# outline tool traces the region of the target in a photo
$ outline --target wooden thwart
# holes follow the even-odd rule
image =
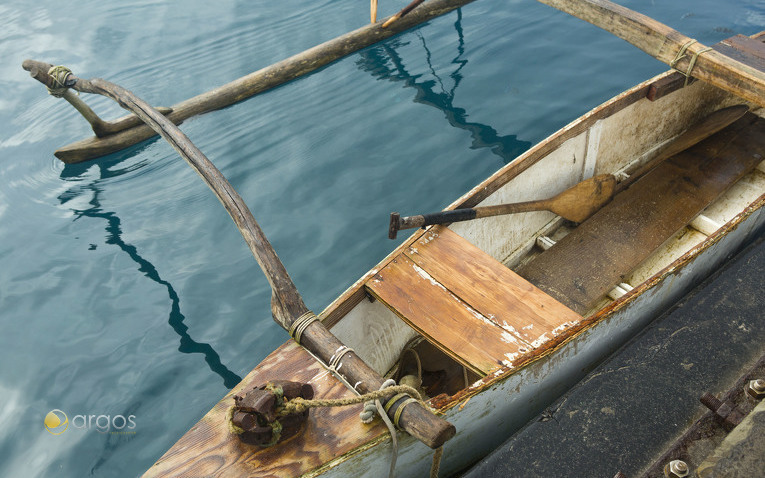
[[[552,337],[555,332],[579,321],[581,317],[539,290],[457,234],[445,228],[435,227],[366,283],[369,291],[442,351],[473,371],[482,375],[489,373],[537,347]]]
[[[619,195],[614,200],[549,249],[517,271],[521,276],[580,314],[585,314],[610,290],[672,236],[684,227],[708,205],[753,168],[765,157],[765,120],[749,113],[733,125],[691,148],[663,162]]]

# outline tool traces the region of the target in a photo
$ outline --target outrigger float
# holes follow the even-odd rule
[[[765,32],[754,37],[735,36],[709,49],[650,19],[602,0],[570,2],[544,1],[606,28],[673,65],[673,70],[640,84],[585,114],[492,175],[446,208],[459,214],[531,199],[546,200],[518,215],[486,214],[484,218],[429,226],[413,234],[316,317],[309,311],[247,207],[214,166],[173,124],[172,112],[166,118],[130,92],[103,80],[82,80],[65,70],[29,60],[23,65],[36,78],[64,96],[68,88],[111,96],[165,138],[201,175],[227,207],[271,284],[273,317],[294,337],[267,357],[151,467],[144,476],[387,476],[391,471],[392,441],[396,476],[422,476],[439,470],[444,476],[465,468],[496,446],[576,382],[592,367],[705,277],[742,244],[765,229]],[[568,222],[565,208],[597,203],[584,217]],[[374,409],[406,433],[392,432],[378,419],[371,419]],[[437,0],[421,5],[425,9],[465,3]],[[392,216],[391,233],[406,226],[406,218]],[[366,423],[359,420],[360,402],[368,400]],[[454,216],[438,219],[428,214],[431,223],[457,220]],[[596,182],[595,188],[583,189],[576,185]]]

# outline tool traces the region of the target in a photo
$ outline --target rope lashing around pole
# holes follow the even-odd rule
[[[49,87],[47,88],[50,95],[60,98],[63,97],[66,92],[69,88],[67,85],[67,80],[70,75],[72,75],[72,71],[68,68],[64,66],[54,66],[49,69],[48,74],[53,78],[57,85],[53,88]]]
[[[291,325],[289,331],[290,336],[300,345],[302,334],[310,324],[314,322],[319,320],[317,316],[312,312],[308,311],[296,319]]]
[[[682,45],[675,58],[670,63],[670,67],[674,69],[685,76],[684,87],[687,86],[689,81],[692,76],[691,74],[697,60],[701,54],[712,50],[712,48],[708,47],[698,51],[690,58],[687,70],[684,72],[677,69],[676,66],[679,61],[686,57],[686,50],[698,40],[692,39]]]
[[[341,360],[345,354],[351,352],[356,353],[353,349],[344,345],[343,345],[334,353],[328,362],[328,367],[333,373],[338,373]]]
[[[409,403],[418,402],[424,403],[419,392],[411,386],[405,385],[396,385],[394,380],[388,379],[382,385],[379,390],[353,397],[341,399],[309,399],[295,398],[285,403],[278,415],[284,415],[302,412],[310,408],[347,406],[361,403],[365,403],[364,409],[360,415],[360,417],[364,423],[369,423],[373,420],[375,411],[379,414],[388,427],[392,438],[393,451],[389,476],[393,478],[397,456],[397,441],[395,429],[402,411]],[[442,451],[442,446],[435,451],[431,471],[431,477],[437,477]],[[392,408],[393,403],[406,396],[410,396],[397,409],[392,423],[385,410]],[[384,408],[379,399],[392,395],[394,397],[387,401]]]
[[[426,405],[418,391],[413,387],[406,385],[397,385],[394,379],[388,379],[381,386],[379,390],[355,397],[328,400],[295,398],[283,404],[279,414],[281,416],[302,412],[309,408],[322,407],[337,407],[364,403],[364,407],[360,415],[362,422],[369,425],[374,418],[375,414],[379,414],[390,432],[392,443],[392,453],[389,474],[389,478],[394,478],[398,451],[396,431],[400,417],[405,407],[410,403],[419,402]],[[299,344],[303,332],[314,322],[320,320],[313,312],[308,311],[296,319],[291,325],[289,331],[290,336]],[[343,356],[347,353],[354,352],[352,348],[344,346],[338,349],[330,359],[327,365],[330,370],[337,373]],[[431,471],[431,477],[437,478],[443,447],[439,447],[434,453]],[[398,400],[405,397],[409,397],[395,410],[393,422],[386,413]],[[230,429],[235,433],[242,433],[232,424],[233,408],[231,408],[228,419]],[[383,405],[379,399],[390,395],[394,396]],[[415,355],[419,365],[419,358]]]

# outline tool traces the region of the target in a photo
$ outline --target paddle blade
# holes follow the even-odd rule
[[[554,213],[570,221],[580,223],[588,218],[611,200],[616,188],[616,178],[610,174],[603,174],[588,179],[577,184],[549,200],[549,210]]]

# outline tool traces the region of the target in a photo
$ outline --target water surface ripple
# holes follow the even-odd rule
[[[51,155],[56,148],[90,135],[87,125],[69,105],[49,95],[19,67],[26,57],[69,66],[81,77],[103,77],[119,83],[157,106],[172,105],[363,25],[369,19],[366,4],[336,0],[274,2],[131,0],[123,3],[80,0],[67,4],[10,0],[0,7],[0,202],[0,407],[0,477],[119,477],[140,475],[257,363],[288,337],[271,319],[269,286],[225,210],[192,170],[164,142],[155,139],[95,161],[65,166]],[[235,185],[271,240],[309,306],[317,313],[397,244],[387,239],[387,216],[394,209],[406,214],[440,209],[534,144],[606,99],[666,68],[640,51],[588,25],[535,2],[482,0],[337,62],[309,76],[223,110],[187,120],[181,127]],[[756,0],[678,0],[674,2],[621,1],[709,45],[737,33],[751,34],[765,28],[765,5]],[[77,425],[76,415],[134,416],[136,427],[129,431]],[[48,434],[42,421],[53,408],[67,413],[70,427],[60,435]],[[82,97],[107,120],[125,114],[116,104],[102,97]],[[381,1],[381,17],[404,5]]]

